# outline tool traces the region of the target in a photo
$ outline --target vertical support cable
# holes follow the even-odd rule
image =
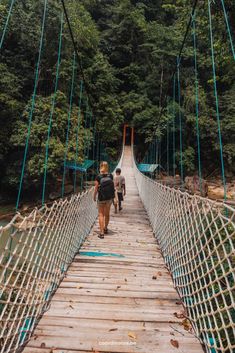
[[[177,71],[178,89],[178,111],[179,121],[180,139],[180,168],[181,182],[181,186],[183,186],[184,179],[183,164],[183,151],[182,132],[182,124],[181,105],[181,96],[180,77],[180,60],[178,56],[177,58]]]
[[[176,91],[176,78],[174,73],[173,82],[173,170],[174,184],[175,186],[175,172],[176,166],[175,149],[175,107]]]
[[[81,80],[80,85],[79,101],[78,112],[77,126],[76,137],[76,147],[75,162],[75,166],[74,183],[74,194],[76,191],[76,172],[77,174],[76,167],[78,162],[78,158],[79,142],[79,133],[81,122],[81,106],[82,102],[83,88],[83,80]]]
[[[46,17],[48,0],[44,0],[44,6],[42,23],[41,27],[41,31],[39,49],[38,59],[37,61],[35,74],[34,87],[32,97],[31,106],[29,114],[28,126],[24,153],[23,161],[22,165],[20,181],[17,199],[16,204],[16,210],[18,210],[22,189],[25,170],[26,163],[29,144],[29,140],[31,132],[32,119],[35,106],[35,102],[39,77],[39,71],[41,59],[43,43],[44,36],[45,26]]]
[[[199,88],[198,77],[197,58],[197,51],[196,32],[196,28],[195,19],[196,11],[192,17],[192,32],[193,36],[194,54],[194,61],[195,81],[195,95],[196,115],[196,122],[197,140],[198,160],[198,173],[199,177],[200,189],[201,195],[202,193],[202,180],[201,163],[201,159],[200,142],[200,138],[199,119]]]
[[[222,139],[220,122],[220,118],[219,105],[217,88],[216,73],[215,60],[214,53],[214,49],[213,36],[212,27],[211,6],[211,0],[208,0],[208,7],[209,23],[210,35],[211,51],[211,55],[213,74],[214,92],[216,107],[216,114],[218,130],[218,134],[220,147],[220,152],[221,168],[222,180],[224,188],[224,200],[226,201],[227,197],[226,186],[226,182],[224,165],[223,152],[223,146]]]
[[[70,93],[70,98],[68,116],[67,125],[66,140],[66,144],[64,156],[64,163],[63,174],[62,185],[62,189],[61,194],[63,198],[64,195],[64,191],[66,171],[66,163],[68,151],[69,143],[69,138],[71,119],[72,105],[73,101],[74,85],[75,75],[76,59],[76,55],[74,51],[73,57],[72,74],[71,86]]]
[[[92,157],[94,162],[95,160],[95,153],[96,139],[96,126],[97,128],[96,123],[96,122],[95,120],[93,135],[93,155]],[[92,180],[94,180],[94,172],[93,175]],[[94,165],[93,163],[93,167],[94,169]]]
[[[0,51],[2,48],[2,46],[5,38],[6,32],[9,22],[12,11],[15,1],[16,0],[11,0],[10,6],[8,12],[5,24],[3,28],[2,34],[0,42]]]
[[[62,10],[61,17],[61,22],[59,38],[58,57],[57,61],[56,74],[56,78],[55,82],[54,93],[52,97],[52,101],[50,114],[48,128],[46,146],[45,156],[44,165],[44,175],[43,182],[42,201],[42,205],[44,205],[45,201],[46,182],[47,176],[47,169],[49,146],[50,138],[51,134],[52,122],[54,114],[56,100],[58,87],[59,75],[61,60],[62,39],[63,31],[64,20],[63,19],[63,12]]]
[[[232,36],[230,26],[229,24],[227,12],[225,7],[224,0],[221,0],[222,5],[225,19],[227,30],[229,38],[231,48],[234,60],[235,60],[235,52]]]
[[[167,105],[167,114],[168,112],[167,117],[167,176],[169,176],[169,100],[168,98]]]

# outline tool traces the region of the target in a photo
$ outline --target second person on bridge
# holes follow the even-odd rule
[[[98,205],[99,221],[100,231],[99,238],[104,239],[104,234],[108,234],[108,227],[110,216],[110,210],[113,200],[115,196],[115,192],[113,179],[113,175],[109,173],[109,167],[107,162],[101,162],[100,167],[100,174],[96,178],[95,182],[94,199],[95,203],[98,195]]]

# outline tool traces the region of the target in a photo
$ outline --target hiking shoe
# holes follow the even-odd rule
[[[104,230],[104,234],[108,234],[108,229],[106,227]]]

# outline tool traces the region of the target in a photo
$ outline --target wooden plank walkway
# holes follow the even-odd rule
[[[123,210],[119,215],[112,214],[110,225],[110,232],[103,241],[98,238],[98,224],[96,224],[70,267],[66,276],[53,298],[49,310],[45,313],[36,329],[33,337],[24,350],[24,353],[69,353],[100,352],[124,353],[137,352],[148,353],[152,352],[171,353],[203,353],[202,348],[198,340],[189,332],[185,330],[184,320],[182,316],[183,308],[180,304],[178,296],[173,286],[170,275],[166,268],[158,246],[152,232],[147,215],[139,198],[131,162],[131,151],[127,146],[123,162],[123,173],[126,177],[127,187],[127,194]]]

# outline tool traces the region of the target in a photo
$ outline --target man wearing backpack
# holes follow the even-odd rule
[[[99,238],[102,239],[104,238],[104,234],[108,234],[108,227],[110,216],[110,210],[113,200],[115,196],[115,192],[113,178],[112,174],[109,174],[109,168],[107,162],[101,162],[100,167],[100,174],[96,178],[95,182],[94,199],[95,203],[98,195],[98,201],[97,199],[98,205],[99,219],[100,231]]]

